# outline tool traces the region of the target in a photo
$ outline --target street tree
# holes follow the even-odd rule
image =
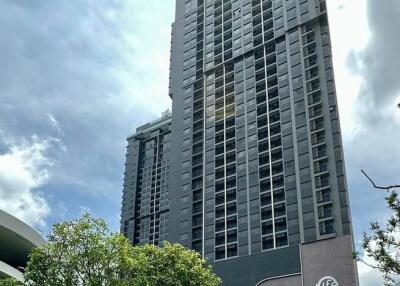
[[[385,285],[392,286],[400,286],[400,198],[399,193],[400,189],[400,185],[393,185],[383,186],[377,185],[374,181],[366,172],[362,170],[363,174],[370,182],[375,189],[386,192],[386,196],[385,198],[387,207],[391,213],[390,217],[384,226],[383,226],[377,222],[372,222],[370,225],[371,234],[364,233],[362,243],[362,247],[366,256],[371,258],[374,262],[373,264],[365,262],[359,253],[355,253],[355,259],[364,263],[371,267],[379,270],[384,275]]]
[[[0,286],[23,286],[23,284],[22,283],[18,281],[13,278],[7,278],[3,279],[0,279]]]
[[[218,286],[221,281],[213,272],[211,266],[196,252],[189,250],[178,244],[172,244],[165,242],[161,248],[153,245],[133,246],[123,235],[111,233],[107,225],[103,220],[94,218],[86,213],[82,218],[60,223],[54,225],[47,244],[33,250],[25,271],[25,284],[29,286],[158,286]]]

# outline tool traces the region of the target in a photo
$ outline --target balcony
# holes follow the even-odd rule
[[[193,216],[192,221],[192,225],[193,227],[200,226],[202,223],[202,215],[201,214]]]
[[[287,229],[286,218],[277,218],[279,219],[275,219],[275,232],[284,231]]]
[[[321,175],[315,176],[315,186],[317,189],[322,188],[328,187],[330,185],[329,178],[329,174],[323,174]]]
[[[323,111],[322,106],[321,104],[314,106],[310,108],[309,109],[309,117],[310,119],[314,118],[318,116],[321,116]]]
[[[283,188],[279,189],[275,189],[273,192],[274,203],[281,202],[285,200],[285,192]]]
[[[264,129],[259,129],[258,132],[258,140],[260,140],[260,141],[264,139],[267,139],[268,137],[268,128],[262,128]]]
[[[314,145],[320,144],[325,142],[325,135],[324,130],[320,130],[322,131],[318,131],[318,132],[311,135],[311,144]]]
[[[278,162],[273,164],[272,165],[272,174],[275,175],[283,173],[283,166],[282,162]]]
[[[262,235],[266,235],[274,233],[273,232],[273,225],[272,221],[267,221],[262,223]]]
[[[308,95],[308,104],[311,105],[316,104],[321,102],[321,91],[319,90],[315,92]]]
[[[333,218],[332,220],[327,220],[322,222],[321,221],[319,225],[320,231],[320,235],[326,235],[335,233],[334,222]]]
[[[215,179],[216,181],[224,178],[225,176],[225,170],[222,166],[222,168],[219,168],[215,170]]]
[[[193,228],[192,231],[192,238],[193,240],[202,238],[202,228],[200,227],[195,227],[197,228]]]
[[[333,209],[331,204],[329,204],[327,205],[319,206],[318,209],[318,218],[321,219],[329,218],[333,217]]]
[[[195,146],[193,146],[192,150],[193,156],[198,155],[198,154],[203,152],[203,143],[201,143]]]
[[[265,154],[260,154],[259,157],[259,165],[261,166],[269,163],[269,154],[267,153],[263,153]]]
[[[279,124],[272,126],[270,128],[271,137],[277,135],[279,135],[281,132],[281,128]]]
[[[318,191],[316,196],[317,198],[317,203],[321,204],[324,203],[331,202],[332,200],[331,194],[331,190],[329,188],[328,190],[324,190]]]
[[[203,198],[203,194],[202,189],[196,189],[198,190],[194,190],[193,193],[193,202],[201,201]]]
[[[192,213],[194,214],[198,213],[202,213],[203,209],[201,208],[203,208],[203,204],[202,201],[198,201],[200,202],[193,203],[192,209]]]
[[[328,163],[327,159],[323,159],[325,160],[321,160],[314,163],[314,172],[317,173],[327,172],[328,170]]]
[[[203,187],[203,180],[201,179],[196,179],[192,181],[192,189],[195,190],[202,189]]]
[[[282,150],[280,149],[276,149],[278,150],[273,150],[271,153],[271,161],[274,162],[278,160],[281,160],[282,158]]]
[[[216,246],[225,244],[225,233],[219,233],[215,235],[215,244]]]
[[[270,142],[271,149],[278,148],[276,147],[281,147],[282,144],[281,137],[275,137],[271,139]]]
[[[319,79],[315,79],[307,83],[307,92],[310,93],[314,92],[320,89],[320,83]]]
[[[315,147],[312,149],[313,157],[314,160],[317,159],[323,158],[327,156],[326,147],[327,146],[323,145],[321,146]]]
[[[264,104],[257,106],[257,115],[260,116],[261,116],[267,113],[267,108],[265,104]]]
[[[200,167],[196,167],[192,169],[192,178],[195,178],[203,175],[203,173],[202,166],[198,166]]]
[[[231,216],[227,218],[227,229],[229,229],[237,227],[237,216]]]
[[[236,165],[234,164],[229,164],[231,165],[227,165],[226,168],[226,176],[228,177],[236,174]]]
[[[280,121],[280,113],[276,111],[272,113],[270,113],[269,118],[270,124],[272,124]]]
[[[272,211],[271,207],[266,207],[268,208],[262,208],[261,211],[261,220],[268,220],[272,219]]]
[[[324,121],[322,117],[320,118],[318,118],[310,121],[310,131],[313,132],[321,129],[324,128]]]
[[[224,231],[225,229],[225,219],[219,219],[221,220],[216,220],[215,223],[215,232]]]
[[[275,189],[280,188],[284,186],[284,180],[282,175],[280,175],[273,177],[273,181],[272,179],[273,184],[273,188]]]
[[[265,179],[261,181],[260,182],[260,193],[268,192],[271,191],[271,184],[270,179]]]
[[[193,136],[193,145],[195,145],[199,143],[203,142],[203,133],[201,132],[202,133],[197,133],[194,135]]]
[[[219,206],[215,208],[215,216],[217,219],[225,216],[225,207],[223,206]]]
[[[273,236],[267,236],[262,238],[262,246],[263,250],[266,250],[274,248],[274,241]]]
[[[288,239],[287,234],[285,231],[284,233],[280,233],[276,234],[276,247],[282,247],[288,245]]]
[[[316,53],[316,46],[315,42],[310,44],[308,44],[305,48],[304,46],[303,53],[304,51],[304,56],[308,56],[313,54]]]
[[[271,192],[265,192],[267,193],[262,193],[260,196],[260,202],[261,206],[267,206],[271,205],[272,200],[271,199]]]
[[[270,177],[270,169],[268,165],[266,166],[260,167],[259,172],[259,174],[260,180],[265,179]]]
[[[258,145],[258,149],[259,153],[261,153],[269,150],[269,147],[268,140],[262,140],[264,141],[260,141]]]
[[[276,217],[285,216],[286,214],[286,210],[285,203],[279,203],[274,205],[274,216]]]

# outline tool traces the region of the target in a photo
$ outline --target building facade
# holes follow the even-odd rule
[[[169,206],[168,189],[169,163],[170,135],[171,116],[167,111],[161,118],[137,128],[135,134],[127,139],[128,143],[126,157],[124,184],[122,208],[121,221],[121,232],[134,244],[138,244],[149,243],[157,245],[161,242],[167,239],[168,227]]]
[[[333,72],[331,46],[325,0],[176,0],[176,19],[172,28],[171,68],[169,93],[172,100],[172,112],[169,190],[170,206],[167,240],[182,244],[199,252],[213,264],[215,271],[224,279],[224,285],[324,285],[324,279],[335,279],[339,285],[358,285],[356,269],[352,257],[352,230]]]
[[[38,232],[23,222],[11,215],[1,210],[0,211],[0,279],[7,278],[14,278],[20,282],[24,282],[23,274],[23,270],[26,266],[29,259],[29,255],[33,248],[44,245],[46,241]]]

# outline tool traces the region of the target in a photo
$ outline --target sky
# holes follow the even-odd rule
[[[2,0],[0,4],[0,65],[0,201],[0,207],[33,226],[46,235],[53,223],[77,217],[86,211],[105,219],[113,230],[118,231],[123,179],[126,139],[138,126],[156,118],[172,105],[168,96],[170,28],[173,21],[175,0],[98,0],[40,1]],[[400,141],[400,110],[395,107],[400,101],[400,39],[397,35],[400,24],[400,0],[327,0],[328,4],[337,92],[356,245],[360,242],[363,231],[368,231],[369,221],[383,221],[389,215],[385,210],[384,193],[374,190],[359,170],[363,169],[381,185],[399,183]],[[380,274],[363,265],[358,266],[362,286],[381,285]]]

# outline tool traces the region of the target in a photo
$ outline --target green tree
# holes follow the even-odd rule
[[[391,213],[391,215],[385,226],[381,226],[378,222],[371,223],[370,228],[372,234],[368,235],[365,232],[363,236],[362,246],[364,253],[375,261],[374,265],[367,263],[361,258],[359,253],[355,253],[355,258],[373,268],[377,269],[383,273],[385,281],[385,285],[392,286],[400,286],[400,197],[398,191],[400,191],[400,185],[380,186],[375,184],[375,182],[368,176],[366,172],[362,170],[362,172],[371,183],[375,189],[382,190],[387,193],[385,200],[386,200],[387,207]]]
[[[119,279],[122,273],[127,270],[123,268],[131,250],[131,246],[127,240],[122,236],[117,234],[111,234],[106,224],[103,220],[93,218],[86,213],[81,219],[55,224],[49,237],[46,245],[33,250],[25,272],[25,279],[28,285],[45,285],[54,286],[63,285],[67,286],[78,285],[86,286],[97,285],[118,285]]]
[[[167,286],[171,285],[192,286],[215,286],[220,284],[220,280],[213,272],[210,266],[196,252],[188,250],[177,244],[164,243],[162,248],[150,245],[140,246],[132,246],[128,240],[121,235],[111,233],[103,220],[95,219],[87,214],[80,219],[54,225],[46,245],[35,249],[31,253],[29,262],[25,270],[25,280],[27,285],[32,286],[82,286]]]
[[[1,279],[0,282],[0,286],[20,286],[24,285],[20,282],[12,278],[8,278],[4,279]]]
[[[221,281],[213,272],[211,266],[196,252],[190,251],[178,244],[171,244],[165,241],[162,248],[151,245],[137,246],[133,248],[133,257],[132,264],[129,268],[134,272],[128,276],[132,277],[129,285],[136,286],[148,285],[149,286],[157,285],[168,286],[210,286],[219,285]]]

